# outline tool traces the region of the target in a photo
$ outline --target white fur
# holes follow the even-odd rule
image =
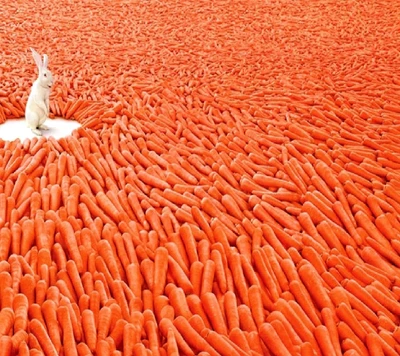
[[[35,50],[31,48],[32,54],[39,71],[39,75],[33,84],[28,99],[25,112],[25,117],[28,127],[37,135],[41,135],[40,129],[46,130],[47,128],[44,124],[49,115],[49,100],[51,88],[53,82],[52,73],[47,69],[48,60],[47,55],[43,55],[43,63],[40,55]]]

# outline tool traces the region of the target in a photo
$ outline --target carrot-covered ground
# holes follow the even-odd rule
[[[83,126],[66,139],[39,138],[0,142],[0,355],[323,355],[398,355],[400,351],[400,99],[400,9],[398,1],[373,0],[245,1],[214,0],[118,1],[77,0],[39,1],[18,0],[2,2],[0,14],[0,121],[22,117],[30,87],[37,74],[29,47],[49,55],[49,67],[56,78],[51,97],[51,115],[79,121]]]

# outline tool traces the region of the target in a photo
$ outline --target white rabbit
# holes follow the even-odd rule
[[[35,135],[42,135],[40,129],[46,130],[48,129],[44,124],[49,115],[49,101],[50,91],[53,84],[53,79],[52,74],[48,69],[48,57],[45,53],[43,56],[43,63],[40,55],[35,50],[31,48],[32,54],[39,71],[39,75],[33,84],[28,99],[25,112],[25,116],[27,125]]]

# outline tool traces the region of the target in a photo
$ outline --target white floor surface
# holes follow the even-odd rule
[[[19,119],[9,119],[4,123],[0,125],[0,139],[12,141],[18,138],[23,141],[27,138],[31,139],[36,136],[27,126],[24,118]],[[46,137],[52,136],[57,139],[71,135],[72,131],[80,126],[79,122],[72,120],[67,120],[59,118],[45,120],[45,124],[50,130],[42,130],[42,135]]]

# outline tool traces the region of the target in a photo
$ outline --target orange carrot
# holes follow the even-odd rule
[[[196,332],[186,319],[182,316],[178,316],[174,321],[173,324],[184,339],[193,349],[199,352],[202,351],[206,351],[210,353],[210,355],[219,355],[202,336]]]
[[[193,290],[193,286],[185,272],[183,270],[177,262],[170,256],[168,256],[168,266],[171,271],[171,273],[178,286],[180,286],[185,292],[185,293],[189,294],[194,291]]]
[[[293,294],[299,304],[314,324],[316,326],[321,324],[320,318],[314,307],[312,300],[307,290],[302,283],[297,280],[292,280],[289,285],[291,293]]]
[[[179,233],[181,237],[184,244],[187,255],[188,255],[189,261],[191,263],[198,261],[198,255],[196,246],[196,242],[193,235],[192,231],[187,223],[184,223],[179,230]]]
[[[366,338],[366,343],[368,350],[371,355],[384,356],[385,354],[383,348],[381,344],[380,338],[377,334],[373,333],[369,333]]]
[[[2,307],[2,309],[0,312],[0,335],[8,335],[9,332],[14,322],[14,313],[12,309],[5,306],[6,307]]]
[[[65,221],[61,223],[60,228],[60,232],[64,242],[71,256],[71,257],[75,262],[79,272],[83,272],[83,263],[81,255],[80,255],[75,235],[72,226],[67,222]]]
[[[241,355],[245,356],[245,353],[227,338],[220,334],[214,331],[204,328],[201,332],[201,334],[208,343],[218,352],[223,354],[225,353],[231,355],[239,356]]]
[[[180,351],[185,354],[189,355],[194,355],[194,353],[177,329],[170,319],[163,318],[160,322],[159,324],[160,330],[164,337],[169,337],[168,335],[171,329],[172,333],[173,332],[175,339]]]
[[[57,310],[57,316],[62,328],[63,332],[63,347],[65,355],[77,355],[76,344],[74,336],[72,323],[71,320],[71,316],[67,307],[65,306],[60,306]]]
[[[11,355],[13,350],[12,337],[7,335],[2,335],[0,338],[0,354],[5,356],[10,355]]]
[[[263,323],[260,327],[259,333],[261,338],[270,351],[274,354],[278,356],[283,356],[288,355],[290,354],[288,349],[287,349],[285,345],[279,337],[274,328],[268,323]]]
[[[180,315],[185,317],[186,319],[190,318],[192,314],[187,303],[186,299],[185,294],[182,288],[178,288],[174,287],[169,294],[170,303],[173,308],[174,308],[176,315]]]
[[[100,309],[98,319],[97,325],[98,323],[97,330],[97,341],[102,340],[103,340],[108,336],[111,323],[111,310],[108,306],[104,306]]]
[[[248,293],[248,289],[246,283],[246,282],[240,260],[240,257],[238,253],[233,253],[229,258],[229,266],[232,272],[232,274],[233,280],[239,296],[243,303],[247,305],[249,305]]]
[[[314,267],[309,263],[304,263],[298,270],[299,275],[304,284],[314,301],[320,309],[327,307],[333,309],[334,309],[333,305],[323,285],[321,278],[318,274]]]
[[[275,178],[266,176],[258,173],[256,173],[253,177],[254,182],[259,185],[266,188],[272,188],[270,187],[279,188],[284,188],[291,191],[295,192],[299,191],[296,185],[291,182],[290,182]]]
[[[345,303],[343,302],[337,306],[336,311],[338,316],[340,320],[344,321],[362,341],[366,341],[365,340],[367,333],[352,312],[351,308]]]
[[[48,355],[58,355],[58,353],[49,336],[43,324],[36,319],[34,319],[30,321],[29,326],[30,330],[36,337],[41,347],[47,356]]]
[[[271,273],[272,271],[267,267],[266,263],[266,259],[263,258],[263,253],[262,249],[257,249],[253,251],[252,256],[253,257],[255,270],[259,273],[260,277],[264,284],[268,289],[269,293],[271,296],[272,301],[276,301],[279,297],[279,292],[277,284]]]
[[[228,331],[224,317],[223,312],[214,294],[210,292],[208,292],[201,295],[201,301],[204,309],[207,315],[214,330],[221,334],[228,335]]]
[[[82,312],[82,324],[83,330],[85,337],[85,341],[91,352],[94,352],[96,348],[97,340],[97,334],[95,321],[93,312],[89,309],[87,309]]]
[[[154,283],[153,292],[154,298],[162,294],[165,286],[168,266],[168,252],[166,248],[162,247],[158,247],[155,252],[154,275]]]

